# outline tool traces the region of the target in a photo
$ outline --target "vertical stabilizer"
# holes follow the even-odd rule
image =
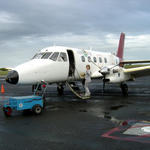
[[[124,46],[125,34],[123,33],[121,33],[118,47],[117,56],[118,58],[119,56],[121,62],[123,60]]]

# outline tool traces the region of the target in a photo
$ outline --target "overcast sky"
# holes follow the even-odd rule
[[[0,0],[0,67],[13,67],[28,60],[38,51],[42,48],[55,45],[65,46],[88,49],[92,47],[92,49],[97,51],[116,52],[121,31],[126,34],[125,49],[125,59],[150,59],[150,0],[77,0]]]

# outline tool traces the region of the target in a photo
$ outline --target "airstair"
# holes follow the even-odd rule
[[[78,85],[76,84],[74,83],[76,82],[70,82],[66,81],[66,85],[69,87],[73,94],[74,94],[79,98],[85,100],[90,98],[90,96],[86,96],[84,95],[84,91],[80,89]]]

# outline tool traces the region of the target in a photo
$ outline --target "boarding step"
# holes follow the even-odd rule
[[[88,99],[91,97],[89,96],[85,96],[83,91],[81,91],[78,85],[74,82],[70,82],[66,81],[66,84],[70,89],[78,98],[83,99]]]

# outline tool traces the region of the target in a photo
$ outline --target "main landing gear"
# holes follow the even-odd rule
[[[62,84],[58,84],[57,89],[58,95],[61,96],[64,94],[64,88]]]
[[[122,93],[124,96],[128,96],[128,87],[126,83],[122,83],[121,82],[120,87],[122,91]]]

